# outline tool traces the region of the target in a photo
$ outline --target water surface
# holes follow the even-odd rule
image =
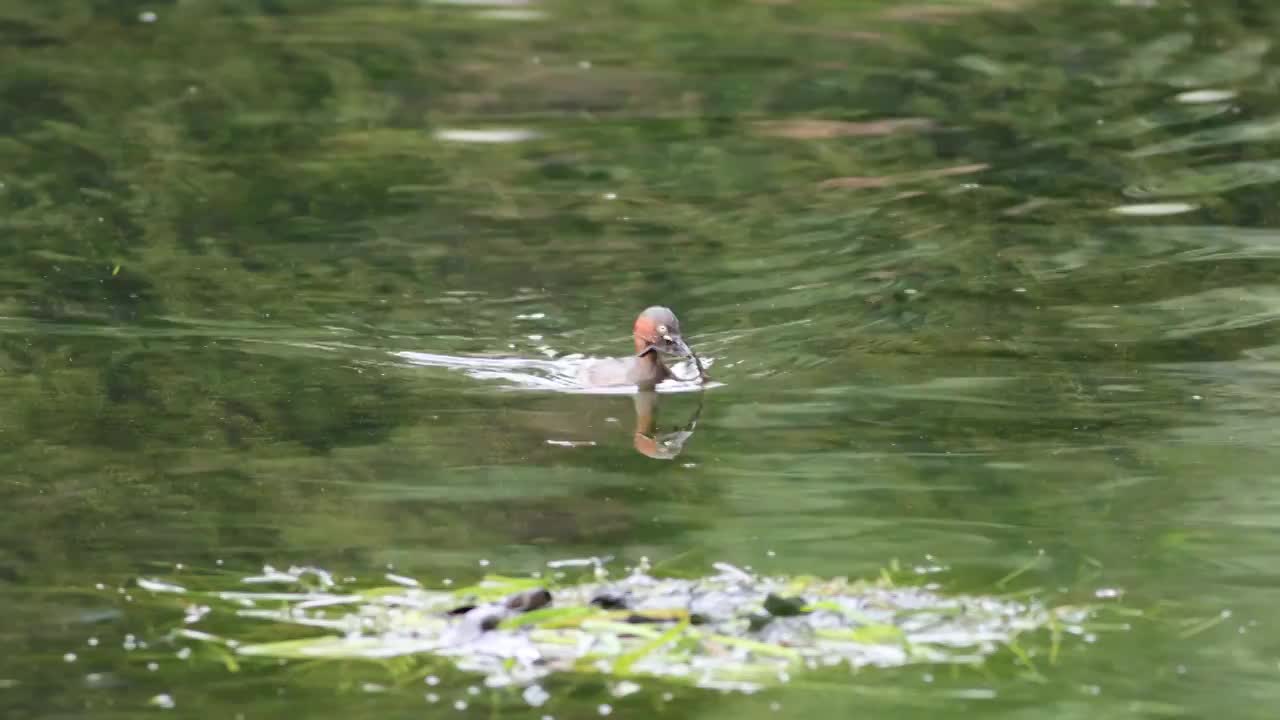
[[[871,577],[893,561],[938,565],[945,588],[982,593],[1039,557],[1012,585],[1082,599],[1110,598],[1142,613],[1132,627],[1074,647],[1036,680],[1011,662],[953,680],[944,691],[918,668],[858,673],[843,688],[794,686],[765,697],[685,692],[661,714],[692,718],[867,713],[890,717],[1271,717],[1278,691],[1276,418],[1280,418],[1280,203],[1280,78],[1275,65],[1280,9],[1261,2],[848,2],[450,3],[382,2],[105,3],[65,0],[40,4],[0,1],[0,226],[5,234],[0,265],[0,453],[0,705],[6,717],[132,716],[167,705],[189,717],[455,713],[412,687],[370,692],[374,668],[295,665],[237,674],[156,643],[183,613],[132,596],[134,578],[220,572],[238,578],[295,562],[362,579],[393,572],[429,583],[538,571],[559,557],[606,556],[697,574],[717,560],[792,575]],[[655,302],[673,307],[721,388],[661,396],[658,430],[678,432],[702,404],[696,428],[669,462],[636,453],[631,397],[567,392],[546,381],[567,356],[625,354],[633,315]],[[597,685],[555,687],[553,705],[512,715],[590,716],[605,695]],[[649,717],[661,688],[648,688],[612,708],[617,717]],[[459,696],[471,680],[457,674],[444,687]]]

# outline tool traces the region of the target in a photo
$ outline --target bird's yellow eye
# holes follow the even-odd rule
[[[657,329],[660,335],[665,335],[668,333],[668,329],[666,325],[659,325]]]

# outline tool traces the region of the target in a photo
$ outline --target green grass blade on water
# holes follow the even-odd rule
[[[433,641],[404,642],[390,642],[382,638],[369,636],[359,637],[345,637],[323,636],[319,637],[242,646],[236,650],[240,655],[268,657],[280,659],[357,659],[378,660],[418,652],[427,652],[439,645]]]
[[[908,639],[904,631],[899,627],[883,623],[874,623],[851,629],[819,629],[814,632],[818,637],[834,640],[839,640],[863,644],[879,645],[890,644],[906,644]]]
[[[1187,639],[1203,633],[1226,621],[1232,614],[1228,611],[1224,611],[1219,614],[1203,620],[1191,622],[1188,627],[1179,632],[1179,637],[1183,639]]]
[[[1025,563],[996,582],[995,584],[997,588],[1003,589],[1011,582],[1018,577],[1035,568],[1044,557],[1044,551],[1040,550],[1033,559]]]
[[[783,646],[754,640],[747,638],[718,634],[709,634],[702,636],[707,639],[727,645],[741,648],[761,655],[781,658],[797,662],[804,657],[799,651]]]
[[[664,645],[674,640],[690,626],[689,620],[686,619],[633,650],[620,657],[613,665],[614,674],[622,676],[629,675],[633,665]]]
[[[542,608],[506,618],[498,625],[500,629],[514,629],[523,627],[534,626],[548,628],[557,628],[568,627],[580,624],[582,619],[598,615],[600,611],[589,607],[565,607],[561,608]]]
[[[586,619],[580,625],[581,629],[588,632],[610,633],[621,636],[633,636],[647,638],[656,637],[663,633],[653,628],[642,624],[619,622],[607,619]]]
[[[479,601],[484,602],[499,600],[516,593],[535,589],[546,585],[546,581],[538,578],[520,578],[497,575],[485,575],[478,583],[455,590],[453,596],[459,599],[473,598]]]

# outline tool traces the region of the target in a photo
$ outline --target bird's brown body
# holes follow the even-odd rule
[[[579,378],[584,385],[595,387],[626,385],[634,385],[643,390],[649,390],[670,377],[674,377],[662,359],[663,354],[697,358],[682,338],[678,319],[670,309],[655,305],[642,312],[637,318],[633,327],[634,355],[620,358],[607,358],[594,361],[582,367]]]

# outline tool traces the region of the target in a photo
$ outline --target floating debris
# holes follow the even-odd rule
[[[544,441],[548,445],[571,448],[582,447],[590,447],[598,445],[595,441],[578,441],[566,440],[548,439]]]
[[[883,188],[900,184],[985,172],[990,166],[984,163],[978,163],[933,169],[916,172],[882,176],[855,176],[831,178],[823,181],[818,185],[819,189],[866,189]]]
[[[513,143],[537,139],[541,134],[529,129],[515,128],[455,128],[438,130],[434,135],[441,140],[451,142],[493,144]]]
[[[866,137],[883,136],[906,131],[926,131],[934,129],[936,123],[929,118],[889,118],[867,121],[855,122],[821,119],[798,118],[789,120],[762,122],[754,124],[755,133],[765,136],[797,140],[822,140],[849,137]]]
[[[1202,89],[1183,92],[1178,94],[1175,98],[1178,102],[1189,104],[1194,104],[1215,103],[1227,101],[1236,98],[1237,92],[1230,90]]]
[[[183,593],[187,590],[179,585],[143,578],[139,578],[136,583],[143,589],[158,593]]]
[[[1111,208],[1111,212],[1122,215],[1150,217],[1165,216],[1190,212],[1199,208],[1194,204],[1179,202],[1134,204]]]
[[[622,579],[610,579],[598,559],[554,564],[560,567],[584,566],[582,581],[548,584],[546,579],[487,576],[475,585],[454,590],[431,589],[398,582],[395,586],[343,591],[315,588],[314,577],[298,592],[259,593],[251,608],[240,603],[256,594],[219,589],[182,591],[195,602],[212,605],[222,628],[234,617],[314,628],[324,633],[311,638],[249,643],[184,628],[175,634],[213,644],[240,657],[321,660],[444,658],[460,670],[482,675],[484,687],[521,687],[524,702],[535,707],[547,701],[539,682],[553,674],[601,674],[610,678],[615,698],[639,691],[638,679],[650,678],[703,688],[749,693],[783,683],[810,670],[838,666],[887,668],[920,664],[978,665],[1005,648],[1021,659],[1020,635],[1037,630],[1051,634],[1055,654],[1064,636],[1086,636],[1091,608],[1080,606],[1051,607],[1033,598],[943,594],[935,585],[899,586],[887,573],[875,581],[759,575],[726,563],[715,563],[715,575],[693,579],[655,577],[639,567]],[[157,581],[148,584],[151,591],[172,599],[175,586]],[[423,671],[428,686],[439,682],[427,665]],[[275,579],[296,573],[266,573]],[[260,639],[261,626],[251,632]]]

